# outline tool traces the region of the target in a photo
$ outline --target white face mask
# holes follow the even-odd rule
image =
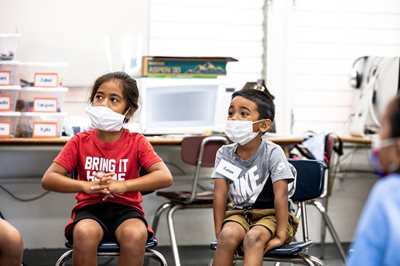
[[[105,131],[115,132],[121,130],[125,117],[126,114],[129,110],[125,113],[125,115],[118,113],[115,112],[109,108],[105,106],[88,106],[85,111],[89,115],[91,122],[92,126],[95,128]]]
[[[257,132],[253,132],[253,124],[257,122],[262,121],[261,120],[253,122],[254,121],[227,120],[226,126],[225,133],[230,140],[241,145],[245,145],[246,144],[252,140],[258,135],[259,131]]]

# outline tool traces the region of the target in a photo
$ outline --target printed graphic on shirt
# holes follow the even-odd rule
[[[262,191],[268,176],[260,175],[259,173],[257,165],[253,165],[250,169],[240,176],[230,184],[230,189],[232,197],[233,196],[232,200],[235,205],[242,205],[245,203],[253,204],[256,200],[258,196]]]
[[[126,173],[127,171],[128,159],[111,159],[99,157],[86,156],[85,161],[84,168],[86,171],[87,181],[95,181],[96,177],[92,174],[95,172],[104,172],[106,173],[113,172],[116,174],[111,179],[118,180],[125,180]]]

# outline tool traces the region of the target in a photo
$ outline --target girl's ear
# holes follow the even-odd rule
[[[260,127],[259,130],[264,133],[265,132],[266,132],[270,129],[272,125],[272,121],[270,119],[266,119],[264,120],[260,123]]]

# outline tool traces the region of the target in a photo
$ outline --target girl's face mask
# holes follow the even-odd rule
[[[377,140],[373,140],[371,150],[371,160],[370,160],[375,173],[378,177],[384,177],[391,173],[392,173],[398,170],[400,166],[398,163],[390,163],[386,168],[382,166],[380,159],[382,149],[388,148],[396,144],[397,139],[391,138],[392,139]]]
[[[124,122],[126,113],[128,113],[129,109],[127,111],[124,115],[115,112],[109,108],[105,106],[88,106],[85,110],[89,116],[93,127],[103,131],[115,132],[121,130],[122,126]]]
[[[230,140],[241,145],[245,145],[246,144],[252,140],[258,135],[259,131],[257,132],[253,132],[253,124],[261,121],[263,120],[253,121],[228,120],[226,124],[225,133]]]

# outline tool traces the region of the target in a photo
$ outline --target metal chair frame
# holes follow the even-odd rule
[[[328,199],[331,194],[333,186],[334,180],[335,169],[333,169],[334,163],[333,163],[336,158],[334,151],[335,142],[338,142],[335,136],[331,134],[328,134],[325,140],[325,148],[326,161],[325,179],[324,186],[324,191],[318,199],[313,199],[307,202],[316,208],[321,215],[322,219],[321,224],[321,241],[322,259],[323,257],[325,244],[326,232],[327,228],[343,262],[345,262],[346,258],[346,254],[342,245],[340,239],[332,222],[328,214]]]
[[[200,175],[200,170],[204,167],[214,167],[215,158],[217,149],[223,145],[229,144],[229,140],[223,136],[217,135],[213,136],[192,136],[186,137],[182,140],[181,151],[182,159],[185,163],[196,166],[193,178],[192,187],[190,192],[186,191],[173,191],[169,192],[161,191],[157,191],[157,195],[167,198],[169,201],[158,207],[154,217],[152,227],[156,234],[160,217],[167,210],[167,221],[172,251],[174,257],[175,265],[180,266],[181,264],[179,254],[173,217],[177,210],[190,209],[209,208],[213,208],[213,191],[204,191],[198,192],[198,183]]]
[[[120,249],[119,245],[115,242],[103,242],[99,245],[97,255],[100,257],[118,257],[120,253]],[[146,246],[145,257],[153,258],[157,261],[163,266],[167,266],[167,262],[164,256],[158,251],[153,249],[158,244],[157,240],[154,238],[147,241]],[[69,249],[63,253],[58,259],[55,266],[63,266],[68,260],[72,258],[73,251],[71,243],[67,241],[64,245]]]
[[[301,221],[301,225],[303,236],[303,242],[293,242],[275,249],[271,250],[265,254],[263,260],[270,262],[286,262],[314,266],[321,266],[325,265],[321,260],[314,256],[308,254],[308,248],[314,244],[314,241],[309,239],[307,213],[306,208],[306,204],[309,200],[320,197],[324,191],[325,172],[326,168],[322,162],[315,160],[304,160],[288,159],[289,162],[295,167],[297,171],[296,190],[291,199],[296,203],[298,207],[296,215]],[[234,257],[234,261],[241,261],[245,258],[241,254]],[[210,244],[210,248],[214,251],[217,247],[217,242],[215,241]],[[213,266],[213,260],[211,260],[209,266]]]

